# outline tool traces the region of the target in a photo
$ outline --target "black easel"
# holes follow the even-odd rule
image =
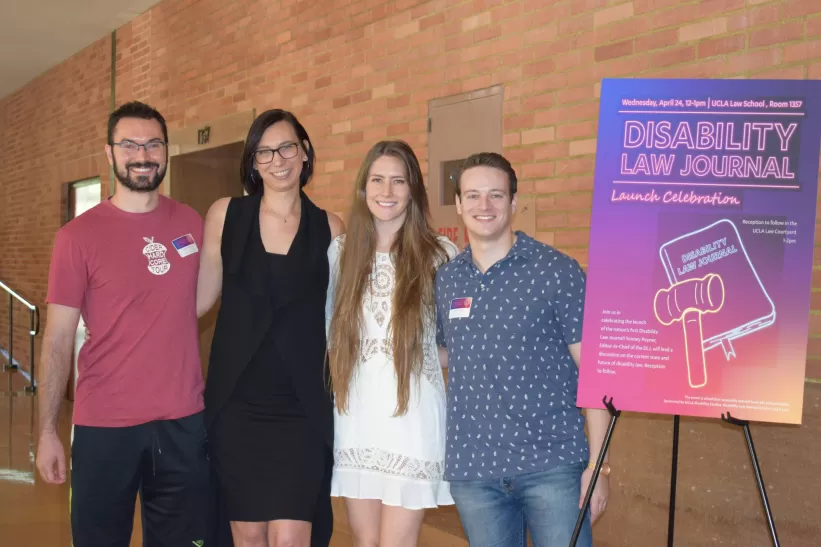
[[[767,518],[769,530],[774,547],[779,547],[780,545],[777,535],[774,520],[769,503],[753,442],[748,421],[733,418],[728,411],[726,417],[722,412],[722,420],[730,424],[743,427],[744,432],[748,449],[751,459],[759,491]]]
[[[590,483],[581,508],[571,540],[570,547],[576,546],[583,522],[589,508],[590,501],[603,464],[604,459],[608,449],[616,421],[622,412],[618,410],[612,405],[612,396],[608,402],[604,395],[603,402],[610,414],[611,418],[602,447],[597,460]]]
[[[670,491],[669,513],[668,522],[668,547],[673,547],[675,514],[676,493],[678,458],[678,450],[680,423],[680,416],[675,414],[674,418],[672,456],[671,482]]]
[[[608,402],[606,395],[603,400],[611,416],[610,423],[586,494],[580,511],[569,547],[576,547],[583,522],[589,508],[590,501],[606,454],[608,450],[616,420],[620,416],[621,411],[616,410],[612,403],[612,396]],[[780,547],[773,516],[771,511],[754,445],[752,439],[748,421],[733,418],[728,411],[726,415],[722,413],[721,420],[730,424],[743,427],[749,453],[751,458],[758,487],[767,518],[771,539],[774,547]],[[674,542],[674,532],[676,489],[678,458],[678,447],[680,424],[680,415],[674,415],[671,480],[668,529],[668,547],[672,547]]]

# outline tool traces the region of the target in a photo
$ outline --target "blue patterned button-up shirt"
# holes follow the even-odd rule
[[[585,286],[585,273],[574,259],[517,231],[517,240],[507,255],[482,274],[473,262],[470,247],[438,270],[436,280],[437,342],[448,349],[448,393],[446,458],[445,477],[451,481],[506,477],[547,470],[556,466],[588,461],[588,447],[584,431],[584,417],[575,404],[578,379],[578,369],[568,350],[568,345],[581,341]]]

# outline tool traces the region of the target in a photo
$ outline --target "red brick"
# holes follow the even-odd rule
[[[594,54],[592,50],[588,49],[577,49],[565,53],[554,55],[552,58],[554,65],[556,71],[564,71],[578,66],[591,64],[594,60]]]
[[[528,129],[532,128],[534,123],[534,114],[531,113],[520,115],[506,117],[503,122],[505,132],[507,132],[515,130]]]
[[[345,145],[349,145],[361,142],[363,142],[364,138],[364,132],[360,131],[349,133],[345,135]]]
[[[521,134],[517,132],[515,133],[506,133],[503,137],[503,143],[502,141],[503,148],[508,149],[512,147],[517,146],[521,144]]]
[[[809,37],[821,36],[821,15],[818,15],[806,18],[806,36]]]
[[[746,38],[744,34],[737,34],[729,36],[723,36],[702,40],[698,43],[698,58],[706,58],[718,55],[723,55],[742,50],[745,46]]]
[[[506,150],[504,153],[506,158],[513,164],[528,164],[532,162],[534,154],[532,148],[518,148]]]
[[[582,193],[580,194],[560,194],[555,196],[555,207],[560,210],[588,210],[591,208],[592,200],[592,193]]]
[[[548,177],[553,176],[555,170],[555,166],[553,162],[547,162],[543,163],[533,163],[523,166],[521,178],[523,179]]]
[[[491,40],[500,37],[502,34],[502,29],[501,25],[494,25],[490,26],[477,29],[474,33],[474,42],[476,43],[487,40]]]
[[[691,46],[672,48],[671,49],[656,53],[651,56],[650,63],[653,68],[665,67],[678,64],[684,63],[695,59],[695,48]]]
[[[543,213],[538,215],[537,220],[537,229],[542,230],[546,229],[563,228],[567,227],[567,215],[563,213],[550,212],[552,213]]]
[[[596,136],[596,120],[591,120],[564,125],[557,126],[557,139],[562,140],[569,140],[583,138],[591,138]]]
[[[559,142],[557,143],[551,143],[540,145],[534,148],[534,160],[539,161],[547,159],[551,160],[563,157],[567,157],[569,154],[569,142]]]
[[[656,11],[671,7],[679,4],[679,0],[633,0],[634,12],[636,15],[654,11]]]
[[[540,75],[552,73],[555,71],[555,65],[553,59],[546,59],[526,65],[523,72],[526,77],[540,76]]]
[[[571,12],[573,15],[602,8],[607,5],[607,0],[571,0]]]
[[[728,11],[732,11],[745,8],[747,4],[747,0],[702,0],[699,6],[699,15],[702,17],[712,17]]]
[[[558,89],[566,87],[567,83],[567,74],[548,74],[527,82],[529,93],[537,94],[545,91]]]
[[[782,62],[782,53],[780,49],[774,48],[766,48],[750,53],[745,53],[729,57],[728,66],[728,72],[731,74],[770,67],[778,65]]]
[[[676,3],[677,7],[655,14],[653,18],[653,28],[660,29],[671,26],[679,26],[690,22],[694,19],[692,6],[688,5],[680,5]]]
[[[568,227],[589,227],[591,220],[591,212],[574,212],[567,214],[567,223]]]
[[[351,96],[346,96],[344,97],[338,97],[333,99],[333,105],[334,109],[338,109],[346,106],[351,103]]]
[[[575,230],[557,231],[555,234],[555,244],[564,247],[583,247],[588,245],[590,237],[590,231],[587,229]]]
[[[430,16],[420,20],[420,31],[424,31],[429,28],[437,26],[442,24],[445,20],[445,15],[442,11],[438,13]]]
[[[575,34],[593,29],[593,13],[586,13],[570,18],[559,20],[558,29],[559,36],[566,36]]]
[[[491,12],[492,20],[496,22],[521,16],[522,12],[522,4],[517,2],[518,3],[512,3],[495,8]]]
[[[652,17],[648,15],[642,15],[613,23],[602,29],[597,29],[606,33],[607,41],[619,41],[645,34],[654,30]]]
[[[501,30],[501,34],[504,36],[508,36],[515,35],[519,37],[524,33],[531,28],[528,23],[530,23],[526,17],[516,17],[513,18],[502,20],[500,24]]]
[[[751,70],[750,73],[752,77],[764,79],[788,79],[801,80],[806,79],[806,68],[803,66],[794,66],[790,67],[766,69],[761,71]]]
[[[619,43],[597,47],[595,50],[595,60],[598,62],[618,57],[629,55],[633,53],[633,40],[629,40]]]
[[[558,90],[556,99],[559,104],[574,103],[574,102],[587,101],[595,99],[595,88],[591,84],[579,87]]]
[[[576,158],[557,161],[555,169],[557,175],[561,176],[565,176],[592,172],[595,164],[594,159],[589,157],[579,157],[581,158]]]
[[[599,81],[601,77],[601,73],[600,68],[591,64],[592,65],[578,67],[570,71],[565,75],[566,81],[566,86],[572,87],[584,85],[593,85]]]
[[[817,40],[810,42],[805,42],[798,44],[785,46],[784,51],[784,62],[791,63],[791,62],[802,61],[810,59],[816,59],[821,57],[821,40]]]
[[[741,12],[734,13],[727,15],[728,23],[728,32],[733,32],[739,30],[767,25],[779,24],[782,18],[781,11],[781,6],[774,4],[769,4]]]
[[[717,73],[726,73],[727,60],[723,57],[720,57],[709,60],[678,67],[674,67],[658,72],[654,72],[654,76],[661,78],[710,78]]]
[[[677,29],[667,29],[645,36],[641,36],[634,39],[634,48],[637,53],[640,53],[674,45],[678,42],[678,33]]]
[[[789,18],[805,16],[819,13],[819,3],[815,0],[789,0],[784,3],[783,12],[785,18]]]
[[[750,34],[749,46],[753,48],[787,42],[801,40],[803,36],[803,25],[801,21],[793,21],[779,26],[752,31]]]
[[[528,31],[524,35],[524,44],[529,45],[537,43],[549,42],[555,39],[558,33],[558,25],[556,22],[552,22]]]

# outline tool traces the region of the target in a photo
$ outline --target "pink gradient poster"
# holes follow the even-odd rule
[[[721,80],[604,80],[602,85],[578,399],[579,407],[602,408],[605,395],[619,410],[716,418],[728,411],[741,420],[801,424],[806,359],[821,136],[821,81]]]

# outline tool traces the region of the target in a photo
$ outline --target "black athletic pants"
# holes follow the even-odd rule
[[[203,416],[202,412],[182,419],[157,421],[130,427],[114,428],[75,426],[71,460],[71,514],[73,547],[129,547],[132,532],[137,493],[140,493],[144,547],[207,546],[206,537],[209,497],[210,465]]]

